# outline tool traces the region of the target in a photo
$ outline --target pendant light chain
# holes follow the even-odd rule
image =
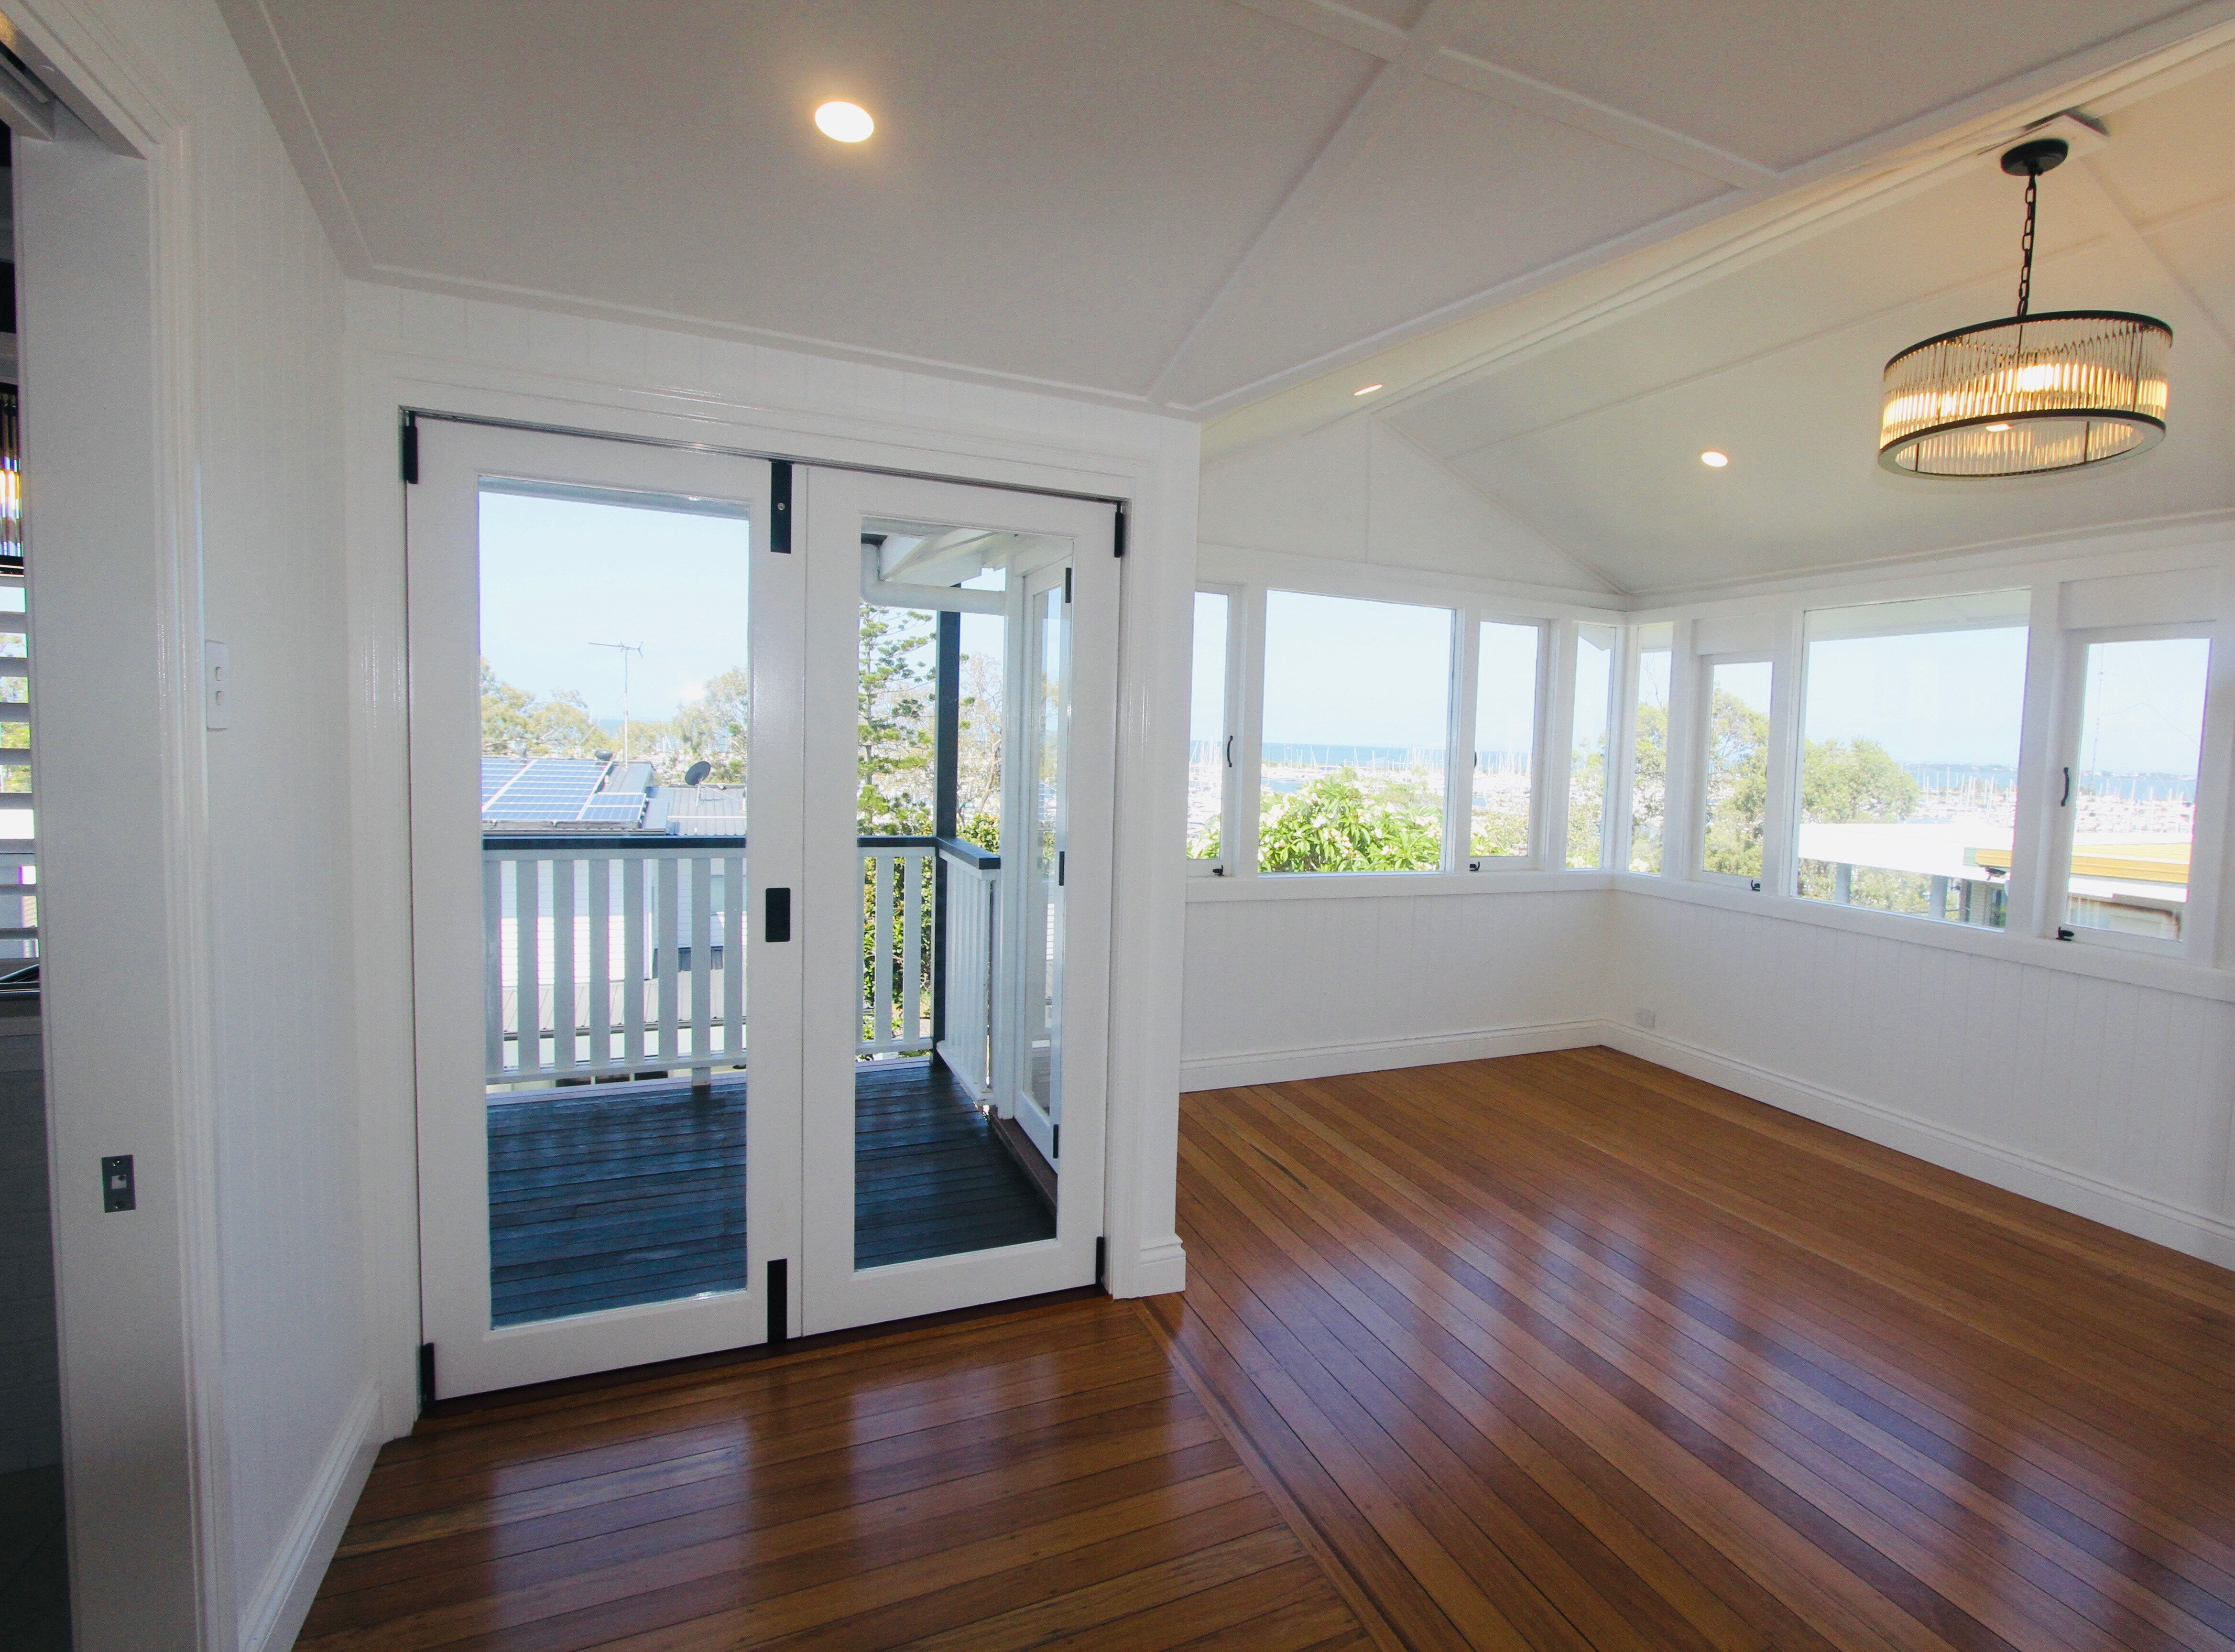
[[[2022,240],[2022,267],[2015,317],[2022,320],[2029,313],[2030,280],[2034,259],[2038,174],[2029,170],[2027,176],[2024,225]]]

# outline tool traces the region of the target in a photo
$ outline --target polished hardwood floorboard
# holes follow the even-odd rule
[[[1179,1210],[1190,1288],[1148,1304],[1196,1380],[1385,1643],[1424,1649],[1952,1649],[1978,1652],[2235,1649],[2235,1275],[1603,1048],[1190,1095],[1183,1098]]]
[[[409,1439],[384,1447],[297,1644],[306,1649],[919,1649],[985,1652],[1058,1645],[1114,1652],[1348,1652],[1371,1644],[1316,1559],[1191,1388],[1166,1343],[1137,1306],[1090,1295],[737,1356],[495,1395],[437,1408]]]

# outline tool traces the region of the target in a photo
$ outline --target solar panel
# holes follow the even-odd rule
[[[648,799],[643,792],[607,791],[595,794],[584,804],[579,817],[582,822],[618,823],[632,827],[640,823]]]
[[[494,821],[563,822],[578,819],[607,770],[608,764],[594,760],[536,758],[482,810],[484,818]]]
[[[482,790],[481,802],[484,809],[503,786],[528,765],[526,759],[483,757],[481,760]]]

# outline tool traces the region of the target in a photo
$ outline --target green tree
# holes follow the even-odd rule
[[[587,757],[610,744],[610,736],[593,719],[580,692],[560,689],[543,699],[497,678],[485,658],[480,673],[484,755],[527,758],[542,757]]]
[[[1921,795],[1920,783],[1878,742],[1858,738],[1852,742],[1835,740],[1807,742],[1804,764],[1803,818],[1811,822],[1899,822],[1914,812]]]
[[[1665,810],[1668,726],[1666,705],[1643,703],[1638,707],[1632,790],[1631,870],[1657,874],[1662,869],[1662,849]]]
[[[1762,837],[1767,803],[1768,718],[1727,690],[1717,688],[1711,702],[1707,772],[1707,827],[1702,861],[1706,869],[1758,879],[1762,872]]]
[[[1268,872],[1313,872],[1434,869],[1440,862],[1443,810],[1442,797],[1422,770],[1394,780],[1364,781],[1355,768],[1347,766],[1314,779],[1292,794],[1265,793],[1260,834],[1260,864]]]
[[[858,829],[864,836],[928,835],[934,824],[935,671],[929,647],[934,633],[931,614],[862,605],[860,628],[858,668]]]

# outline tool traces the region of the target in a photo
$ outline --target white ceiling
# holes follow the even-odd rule
[[[2110,141],[2043,179],[2035,307],[2127,309],[2160,316],[2173,326],[2169,436],[2153,452],[2070,476],[1980,484],[1894,477],[1876,466],[1880,372],[1886,357],[1921,338],[2012,310],[2023,187],[1985,160],[1740,269],[1566,341],[1389,403],[1376,414],[1538,534],[1631,592],[1659,592],[2118,525],[2165,521],[2235,507],[2235,66],[2191,77],[2106,114]],[[1727,469],[1707,469],[1697,455],[1712,447],[1732,456]]]
[[[1837,6],[1766,0],[220,0],[349,269],[368,278],[915,363],[1212,416],[1662,238],[1751,207],[2223,18],[2225,0],[2032,0],[2024,8],[1918,0]],[[1537,404],[1582,412],[1574,372],[1545,373],[1406,416],[1480,486],[1556,515],[1532,465],[1589,494],[1606,473],[1566,458],[1557,437],[1519,435]],[[834,95],[868,106],[880,129],[858,149],[830,144],[808,121],[814,104]],[[1701,338],[1621,345],[1626,360],[1710,360],[1715,322],[1702,313]],[[2007,203],[1989,190],[1924,209],[1956,221],[1974,211],[2006,227]],[[2145,281],[2151,251],[2104,252],[2119,280]],[[1657,423],[1607,411],[1601,429],[1634,443]],[[1980,241],[1940,276],[1983,275],[1997,266]],[[1603,524],[1583,500],[1558,515],[1563,528],[1596,534]],[[1589,369],[1609,395],[1638,388],[1611,363]],[[1799,439],[1780,420],[1727,441]],[[1823,324],[1796,311],[1779,324],[1795,339]],[[2078,204],[2050,220],[2055,236],[2078,232]],[[2159,211],[2147,180],[2130,183],[2145,218]]]

